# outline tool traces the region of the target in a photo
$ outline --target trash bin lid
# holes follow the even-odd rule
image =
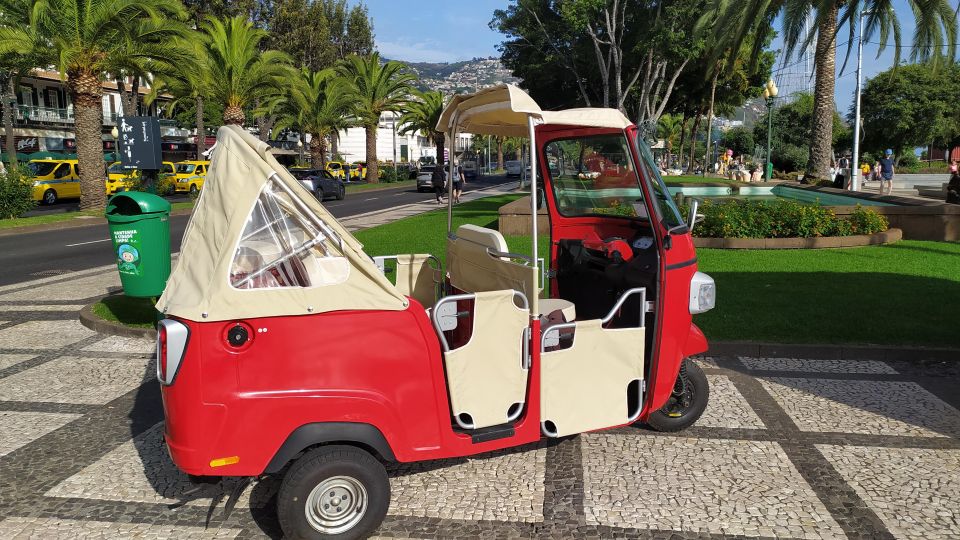
[[[118,193],[110,198],[105,213],[108,215],[134,215],[160,213],[169,213],[171,209],[171,204],[165,199],[154,194],[132,191],[127,191]]]

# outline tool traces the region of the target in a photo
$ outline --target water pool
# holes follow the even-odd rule
[[[685,197],[694,197],[704,199],[711,199],[764,200],[771,201],[781,199],[788,199],[807,204],[814,204],[818,203],[825,206],[854,206],[858,204],[865,206],[895,206],[894,204],[848,196],[797,189],[781,184],[773,186],[667,186],[672,196],[682,192]]]

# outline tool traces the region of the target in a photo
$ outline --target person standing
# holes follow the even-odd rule
[[[880,190],[880,195],[890,195],[892,192],[892,182],[894,175],[894,158],[892,149],[886,149],[884,155],[884,157],[880,159],[880,179],[881,183]]]
[[[453,182],[453,200],[454,204],[460,203],[460,198],[465,181],[465,175],[464,170],[459,161],[455,161],[455,176]]]
[[[870,180],[871,168],[869,163],[863,162],[861,166],[861,171],[864,185]]]
[[[443,194],[446,182],[446,174],[444,168],[438,164],[434,169],[431,177],[431,181],[434,191],[436,199],[438,205],[442,205],[443,199]]]

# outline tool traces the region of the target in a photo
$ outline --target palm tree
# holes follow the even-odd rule
[[[243,125],[247,108],[258,99],[264,99],[283,92],[292,73],[289,56],[279,51],[271,50],[261,52],[259,46],[268,33],[255,27],[244,17],[237,16],[223,21],[208,17],[201,26],[206,41],[207,63],[211,87],[210,97],[223,105],[223,117],[226,124]]]
[[[145,103],[150,104],[162,94],[174,97],[167,105],[167,114],[172,114],[175,109],[192,105],[195,111],[196,147],[198,159],[205,151],[205,138],[206,132],[204,116],[204,101],[211,91],[212,84],[209,71],[206,67],[209,57],[206,48],[206,44],[200,33],[192,33],[180,44],[191,61],[174,65],[161,65],[154,68],[151,89],[145,99]]]
[[[274,127],[278,130],[296,128],[302,133],[309,133],[311,137],[310,145],[311,165],[315,168],[326,168],[327,140],[335,135],[343,125],[344,118],[349,115],[351,103],[345,90],[345,82],[332,68],[314,72],[304,67],[286,95],[277,97],[272,108],[278,119]]]
[[[882,52],[892,34],[895,46],[894,66],[899,64],[901,45],[900,25],[890,0],[750,0],[746,3],[729,0],[716,0],[715,9],[707,15],[717,14],[717,27],[727,29],[727,34],[737,48],[751,31],[763,25],[769,25],[782,11],[783,17],[784,41],[788,58],[798,45],[809,46],[816,40],[815,57],[814,109],[811,124],[811,136],[806,178],[813,181],[827,179],[832,153],[832,129],[836,75],[836,37],[845,26],[848,32],[847,60],[853,47],[861,13],[865,14],[863,38],[868,41],[878,31]],[[948,0],[906,0],[916,20],[911,57],[912,61],[952,61],[956,54],[957,36],[956,13]],[[815,13],[815,23],[808,33],[804,33],[805,23],[809,13]],[[754,44],[754,52],[758,51],[759,42]]]
[[[181,3],[162,0],[35,0],[31,3],[28,19],[21,25],[0,27],[0,55],[16,52],[24,53],[34,42],[32,35],[42,36],[46,52],[66,81],[67,89],[74,107],[76,136],[81,182],[81,209],[103,208],[105,204],[103,175],[104,165],[102,146],[102,83],[109,68],[125,63],[121,58],[178,62],[177,49],[168,45],[172,39],[184,35],[185,27],[177,20],[185,14]],[[18,1],[14,0],[1,0],[0,12]]]
[[[681,116],[667,114],[660,117],[658,121],[656,136],[664,141],[667,152],[666,168],[669,169],[671,165],[671,158],[673,151],[674,145],[681,135],[683,128]]]
[[[398,121],[399,125],[404,126],[399,130],[399,134],[417,133],[433,142],[436,148],[436,154],[441,161],[444,153],[445,133],[436,129],[438,123],[444,107],[444,99],[442,93],[435,91],[420,92],[414,91],[414,100],[407,103]]]
[[[379,170],[376,151],[377,130],[381,114],[386,111],[398,111],[406,104],[409,95],[413,90],[412,82],[417,78],[407,71],[404,64],[394,61],[382,63],[379,54],[375,52],[368,56],[349,55],[338,67],[339,72],[347,81],[347,91],[353,103],[353,113],[365,129],[366,149],[367,182],[377,183]]]
[[[28,33],[28,39],[20,43],[20,47],[10,49],[0,55],[0,94],[2,101],[6,151],[11,168],[17,166],[16,140],[12,135],[16,103],[16,90],[22,77],[26,76],[35,66],[49,64],[52,60],[47,54],[47,49],[35,27],[29,24],[32,0],[0,0],[0,33],[6,27],[19,27]]]

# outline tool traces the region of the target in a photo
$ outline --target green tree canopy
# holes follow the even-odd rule
[[[733,150],[735,156],[752,154],[754,150],[754,133],[750,129],[743,127],[734,127],[724,131],[720,139],[720,146]]]
[[[813,94],[796,94],[792,102],[773,108],[772,149],[772,161],[776,169],[787,171],[799,171],[805,166],[810,134],[811,122],[815,107]],[[848,146],[847,137],[848,131],[844,126],[838,113],[834,112],[834,117],[832,121],[833,131],[831,147],[835,147],[840,144]],[[758,120],[753,133],[754,142],[765,146],[767,138],[768,117],[765,113]],[[799,156],[804,156],[798,163]]]
[[[863,90],[861,102],[863,149],[878,155],[886,148],[894,149],[896,156],[902,156],[906,150],[931,144],[949,147],[960,143],[960,66],[955,65],[935,67],[929,64],[917,64],[897,67],[879,74],[867,81]],[[853,120],[852,106],[849,118]]]

